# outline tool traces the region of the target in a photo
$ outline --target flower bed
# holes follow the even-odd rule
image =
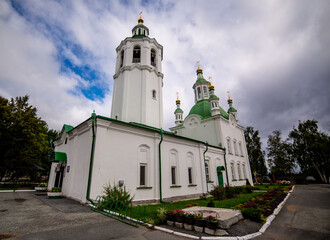
[[[286,195],[286,194],[283,189],[279,188],[275,189],[273,189],[250,200],[242,204],[240,204],[233,208],[241,210],[244,217],[252,220],[258,222],[265,222],[264,218],[267,217],[273,213],[273,212],[280,202],[282,202]]]

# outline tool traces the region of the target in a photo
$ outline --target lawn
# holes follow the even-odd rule
[[[160,208],[164,208],[167,210],[171,210],[182,209],[187,208],[187,205],[191,204],[195,205],[196,204],[200,206],[207,206],[207,203],[212,199],[213,201],[213,197],[211,197],[204,200],[199,199],[180,201],[176,202],[159,204],[149,205],[145,205],[145,217],[154,217],[155,215],[156,210]],[[248,193],[240,194],[240,196],[236,198],[228,199],[220,201],[214,201],[216,209],[217,208],[230,208],[242,203],[243,203],[263,193],[261,192],[256,192],[252,193]]]

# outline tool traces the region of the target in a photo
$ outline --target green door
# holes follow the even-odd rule
[[[218,180],[219,186],[224,187],[223,178],[223,173],[222,172],[218,172]]]
[[[223,172],[221,172],[225,169],[224,168],[223,166],[218,166],[217,168],[218,182],[219,186],[224,187],[223,176]]]

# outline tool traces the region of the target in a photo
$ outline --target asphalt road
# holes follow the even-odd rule
[[[271,224],[264,234],[254,239],[257,240],[324,240],[330,240],[330,184],[327,185],[297,185],[291,196],[289,198],[279,214]]]
[[[4,239],[4,236],[12,236],[12,239],[55,239],[79,239],[83,240],[88,239],[98,240],[113,239],[146,239],[169,240],[183,239],[185,238],[162,232],[141,227],[136,228],[92,211],[87,207],[69,199],[49,199],[44,195],[37,195],[40,193],[30,192],[0,193],[0,239]],[[264,234],[256,238],[258,240],[294,240],[292,239],[307,240],[330,239],[330,185],[298,185],[293,192],[281,211]]]
[[[137,228],[92,211],[88,207],[69,199],[49,199],[45,196],[39,196],[34,192],[17,192],[15,193],[0,193],[0,240],[7,236],[13,236],[9,239],[14,239],[25,240],[29,239],[33,240],[40,239],[54,240],[63,239],[95,240],[118,239],[138,239],[177,240],[183,238],[155,230],[151,230],[141,226]]]

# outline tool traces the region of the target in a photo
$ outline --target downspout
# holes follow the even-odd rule
[[[227,170],[226,155],[226,148],[224,148],[224,153],[225,151],[224,158],[225,166],[226,176],[227,182],[227,186],[229,186],[228,171]]]
[[[163,140],[163,133],[164,133],[163,129],[160,129],[160,133],[161,139],[158,146],[159,154],[159,185],[160,203],[166,203],[166,202],[162,200],[162,176],[161,172],[162,174],[161,165],[161,144]]]
[[[87,188],[86,199],[92,203],[94,205],[95,205],[94,201],[90,198],[90,192],[91,182],[93,166],[94,151],[95,141],[95,131],[94,126],[95,128],[95,122],[96,116],[95,112],[93,112],[91,118],[92,116],[92,144],[91,148],[90,163],[89,169],[88,184]]]
[[[205,142],[206,148],[206,149],[203,153],[204,164],[205,176],[206,183],[207,193],[208,191],[208,181],[206,177],[206,168],[205,167],[206,163],[205,158],[205,154],[208,150],[208,142]]]

